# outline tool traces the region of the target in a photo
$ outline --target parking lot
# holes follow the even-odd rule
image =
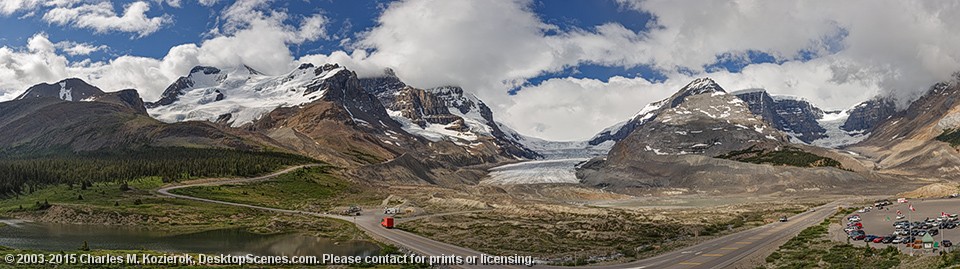
[[[939,222],[934,221],[924,222],[928,219],[934,220],[941,216],[941,212],[948,214],[960,214],[960,199],[932,199],[922,200],[911,200],[907,203],[899,203],[895,200],[891,200],[894,204],[879,208],[873,207],[867,212],[856,212],[846,216],[859,215],[864,235],[891,236],[895,231],[894,223],[898,221],[923,222],[933,224],[934,227],[913,225],[908,231],[921,231],[937,230],[938,234],[931,234],[935,242],[941,243],[944,239],[953,242],[960,242],[960,229],[949,223],[960,224],[960,222],[947,220]],[[870,243],[870,246],[881,248],[892,245],[902,249],[906,252],[910,249],[907,245],[908,241],[897,244],[892,242]],[[852,243],[865,246],[865,242],[851,240]],[[912,236],[916,240],[922,239],[922,234]],[[904,217],[898,220],[897,215],[898,209]],[[915,211],[908,209],[912,203]],[[905,238],[907,234],[893,237]],[[941,247],[942,250],[950,251],[950,248]],[[940,222],[943,226],[937,227]]]

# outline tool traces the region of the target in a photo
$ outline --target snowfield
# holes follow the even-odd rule
[[[345,69],[340,67],[315,75],[315,67],[294,70],[286,75],[276,76],[266,76],[245,68],[241,68],[209,74],[199,72],[191,73],[188,77],[194,86],[184,89],[177,101],[169,105],[148,109],[149,114],[159,120],[169,123],[194,120],[215,122],[221,115],[230,114],[231,118],[229,122],[232,127],[238,127],[256,120],[265,114],[279,107],[291,107],[309,103],[322,97],[325,91],[307,92],[307,88],[320,83]]]

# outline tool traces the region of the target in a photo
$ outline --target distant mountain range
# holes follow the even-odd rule
[[[846,180],[864,180],[857,172],[896,169],[900,175],[927,175],[934,171],[960,174],[960,158],[950,140],[960,122],[955,115],[956,81],[940,83],[906,109],[899,112],[891,99],[878,97],[841,111],[826,111],[801,98],[772,95],[760,88],[729,92],[709,78],[697,78],[668,98],[643,107],[635,116],[608,128],[586,141],[556,142],[525,136],[498,122],[488,105],[462,88],[452,86],[423,89],[411,87],[387,69],[381,76],[362,78],[346,68],[332,63],[319,66],[304,64],[285,74],[270,77],[246,66],[227,69],[199,65],[172,83],[155,102],[143,102],[134,89],[107,93],[78,79],[68,79],[52,84],[38,84],[11,101],[0,103],[0,153],[57,150],[85,151],[150,146],[216,147],[293,152],[350,168],[359,176],[375,179],[437,183],[472,183],[483,177],[485,167],[525,159],[599,156],[610,153],[606,159],[596,159],[580,171],[584,183],[602,186],[710,186],[694,175],[719,167],[753,167],[738,176],[751,175],[760,164],[749,164],[772,154],[787,152],[814,159],[815,170],[780,169],[764,172],[773,177],[829,176]],[[666,176],[691,180],[683,185],[667,180]],[[924,154],[947,157],[923,161]],[[687,169],[678,175],[670,166]],[[464,167],[478,168],[465,173]]]
[[[437,183],[477,181],[482,174],[458,172],[463,167],[476,165],[481,167],[516,160],[542,158],[540,154],[517,142],[512,131],[497,123],[491,110],[479,99],[457,87],[420,89],[408,86],[387,70],[382,77],[359,79],[354,72],[335,64],[319,66],[304,64],[286,74],[271,77],[245,66],[227,70],[206,66],[198,66],[166,88],[158,101],[144,103],[134,89],[107,93],[78,79],[67,79],[57,83],[36,85],[12,101],[0,103],[0,148],[5,152],[27,152],[61,150],[85,151],[150,146],[220,147],[259,150],[274,150],[297,153],[346,167],[364,167],[364,177]]]
[[[753,89],[728,93],[708,77],[695,80],[670,97],[646,106],[632,118],[602,131],[585,144],[598,145],[616,141],[607,157],[594,159],[581,167],[578,173],[583,183],[608,188],[675,188],[688,191],[759,192],[835,189],[855,183],[881,179],[894,180],[919,177],[936,178],[960,175],[960,154],[957,149],[960,144],[960,118],[955,111],[960,111],[958,79],[934,85],[928,93],[905,110],[898,111],[892,100],[880,97],[869,100],[844,111],[825,111],[800,98],[770,95],[765,90]]]
[[[773,127],[787,134],[793,142],[831,148],[838,148],[856,143],[866,138],[877,124],[896,113],[894,102],[890,99],[878,97],[861,103],[849,109],[840,111],[824,111],[800,97],[772,95],[763,89],[748,89],[729,93],[747,103],[750,113],[758,116]],[[589,145],[599,145],[609,141],[618,141],[623,139],[641,123],[654,116],[654,111],[663,105],[657,103],[653,103],[644,108],[634,117],[603,130],[588,141]]]

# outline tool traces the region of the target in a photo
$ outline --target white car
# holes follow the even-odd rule
[[[896,219],[899,220],[906,218],[904,215],[900,215],[896,216]]]

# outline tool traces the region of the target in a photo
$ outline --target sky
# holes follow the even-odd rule
[[[583,140],[603,129],[629,118],[647,104],[667,97],[696,77],[711,77],[729,91],[761,87],[773,94],[800,96],[825,109],[840,110],[877,96],[894,97],[902,107],[923,93],[935,82],[948,80],[960,67],[960,1],[884,0],[873,1],[623,0],[572,1],[518,0],[297,0],[285,1],[263,0],[0,0],[0,101],[13,99],[31,85],[77,76],[106,91],[136,88],[146,101],[155,101],[166,87],[198,64],[227,68],[246,65],[270,76],[284,74],[302,63],[339,63],[365,77],[382,75],[386,67],[392,69],[406,83],[416,87],[459,86],[483,99],[501,122],[523,134],[553,140]]]

